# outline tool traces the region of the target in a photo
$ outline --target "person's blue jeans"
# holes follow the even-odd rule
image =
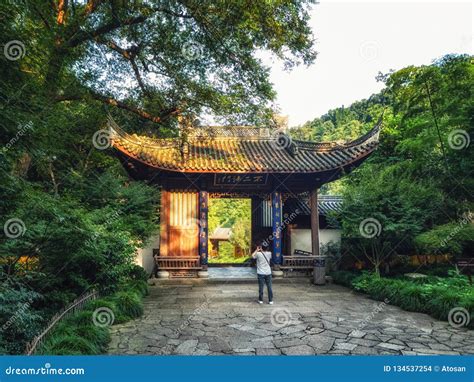
[[[266,284],[267,288],[268,295],[269,301],[273,301],[272,280],[272,276],[271,274],[267,275],[257,274],[258,278],[259,290],[259,301],[263,301],[263,294],[264,284]]]

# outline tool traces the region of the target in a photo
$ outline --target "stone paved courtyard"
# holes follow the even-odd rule
[[[474,331],[452,328],[448,323],[436,320],[427,315],[404,311],[399,308],[369,299],[341,286],[331,285],[316,287],[306,282],[274,283],[275,305],[259,305],[256,301],[256,283],[225,283],[193,285],[158,285],[150,288],[150,294],[145,300],[145,313],[140,319],[112,327],[112,339],[109,349],[109,354],[170,354],[221,355],[225,354],[256,355],[371,354],[474,354]]]

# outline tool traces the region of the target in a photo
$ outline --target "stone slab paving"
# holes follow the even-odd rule
[[[308,283],[295,281],[290,283],[274,283],[275,305],[259,305],[256,301],[256,283],[233,283],[189,285],[158,285],[150,288],[150,295],[146,298],[144,315],[138,319],[112,327],[112,339],[108,349],[110,354],[150,354],[162,355],[175,354],[198,355],[304,355],[327,354],[401,354],[405,355],[426,354],[474,354],[474,331],[453,328],[446,322],[438,321],[425,314],[407,312],[397,307],[371,300],[348,289],[337,285],[315,286]]]
[[[209,279],[219,279],[223,280],[234,279],[245,279],[252,280],[256,279],[256,267],[209,267],[208,269]]]

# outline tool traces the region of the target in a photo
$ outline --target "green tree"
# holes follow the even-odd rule
[[[474,240],[471,230],[466,225],[458,234],[459,238],[442,245],[462,219],[473,210],[472,190],[473,186],[474,154],[470,146],[473,130],[474,103],[472,95],[474,80],[472,57],[448,55],[430,65],[417,67],[412,66],[378,77],[387,85],[380,93],[346,107],[335,109],[293,131],[294,136],[306,139],[342,141],[350,140],[367,131],[385,108],[383,126],[379,148],[361,167],[341,180],[325,186],[321,192],[342,193],[344,197],[344,211],[341,215],[345,237],[345,251],[371,263],[377,272],[382,264],[387,264],[393,254],[407,254],[422,251],[448,253],[468,254],[472,248]],[[375,219],[381,231],[372,238],[364,238],[360,231],[360,224],[368,218]]]

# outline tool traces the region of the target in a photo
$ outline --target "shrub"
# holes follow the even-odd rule
[[[44,344],[37,352],[37,354],[64,355],[81,355],[100,354],[104,352],[110,339],[109,331],[107,327],[99,327],[93,324],[92,319],[92,311],[86,310],[73,315],[57,325]]]
[[[110,335],[109,331],[107,327],[100,327],[93,325],[88,325],[84,326],[79,326],[74,329],[75,334],[93,344],[95,345],[101,354],[107,350],[107,346],[110,341]]]
[[[128,278],[132,280],[139,280],[144,281],[146,282],[148,278],[148,274],[146,272],[144,268],[136,264],[134,264],[130,266],[130,268],[127,273]]]
[[[84,326],[93,324],[93,316],[94,312],[88,309],[82,311],[75,314],[69,318],[67,320],[68,323],[75,326],[80,326],[80,325]]]
[[[143,280],[135,279],[128,283],[122,284],[123,290],[112,295],[108,296],[88,302],[84,310],[73,315],[64,320],[56,326],[43,345],[36,354],[66,355],[91,355],[104,353],[110,340],[110,335],[108,327],[100,327],[95,325],[93,319],[94,313],[97,309],[104,308],[110,309],[114,315],[114,323],[121,323],[137,317],[143,314],[143,308],[141,297],[147,292],[147,284]]]
[[[331,273],[331,275],[335,283],[349,287],[352,287],[352,281],[359,275],[355,273],[348,271],[335,271]]]
[[[143,314],[143,307],[142,302],[140,298],[136,292],[128,291],[117,292],[113,297],[113,300],[118,309],[119,315],[124,317],[128,319],[137,318]]]
[[[92,301],[88,303],[87,308],[93,311],[98,309],[105,308],[109,309],[113,312],[114,318],[113,323],[116,324],[122,323],[128,321],[131,317],[124,315],[122,311],[118,307],[114,299],[114,295],[113,295],[106,298],[102,298]]]
[[[41,295],[31,290],[19,282],[9,280],[4,282],[0,288],[0,322],[2,325],[0,332],[0,354],[19,354],[23,353],[26,343],[40,331],[43,323],[43,319],[39,311],[34,309],[34,304],[38,301],[42,299]]]
[[[147,281],[139,280],[131,280],[130,282],[126,283],[122,289],[125,290],[131,291],[136,293],[140,296],[144,297],[144,296],[148,295],[148,286],[146,282]]]
[[[37,353],[37,354],[58,355],[93,355],[101,353],[100,348],[90,341],[77,335],[57,331],[59,332],[52,334],[49,338]]]
[[[456,255],[460,255],[470,246],[468,245],[474,241],[474,227],[468,222],[470,221],[468,215],[458,222],[438,226],[415,237],[415,244],[421,253],[450,253]]]
[[[426,311],[426,300],[421,293],[421,287],[413,283],[403,282],[404,286],[402,287],[399,300],[400,300],[398,305],[402,308],[409,311],[423,312]]]
[[[425,278],[413,280],[404,277],[398,278],[390,278],[380,277],[372,273],[365,272],[360,275],[353,272],[347,272],[341,271],[332,273],[335,282],[351,287],[357,291],[368,294],[371,298],[382,301],[388,299],[391,304],[398,306],[406,310],[427,313],[438,319],[447,320],[449,313],[452,309],[461,307],[467,309],[470,314],[471,319],[469,327],[474,327],[474,288],[468,284],[467,278],[454,273],[449,277],[444,278],[432,276]]]

